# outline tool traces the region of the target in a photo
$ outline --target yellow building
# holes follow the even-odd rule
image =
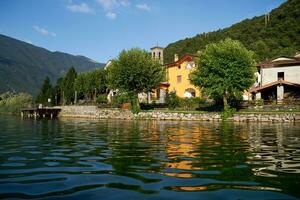
[[[165,103],[166,94],[171,92],[175,92],[177,96],[182,97],[180,98],[200,97],[200,90],[193,85],[191,83],[189,78],[191,73],[195,68],[195,55],[187,54],[183,56],[180,60],[177,54],[174,55],[174,62],[167,64],[163,64],[164,48],[158,46],[154,46],[156,47],[151,48],[151,56],[158,61],[165,67],[166,71],[166,81],[161,83],[160,86],[153,94],[158,103]]]
[[[182,57],[182,58],[178,59],[178,55],[176,53],[174,56],[174,62],[172,63],[166,64],[164,65],[166,69],[167,77],[167,82],[169,83],[168,92],[175,92],[177,96],[184,98],[187,97],[187,98],[192,97],[200,97],[200,91],[198,88],[191,84],[190,80],[190,76],[191,72],[195,69],[195,56],[193,55],[187,54]]]

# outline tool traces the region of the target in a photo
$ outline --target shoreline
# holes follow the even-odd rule
[[[114,109],[101,109],[96,106],[61,106],[61,111],[58,117],[69,118],[78,118],[101,119],[111,119],[134,120],[163,120],[186,121],[205,121],[218,122],[223,121],[246,122],[285,122],[289,123],[296,122],[300,122],[300,112],[260,112],[238,112],[233,115],[233,117],[230,117],[225,120],[223,120],[220,113],[198,112],[200,113],[186,111],[182,112],[178,111],[170,111],[172,112],[164,111],[144,111],[137,114],[133,114],[130,110]]]

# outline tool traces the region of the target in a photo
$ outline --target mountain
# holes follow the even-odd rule
[[[281,55],[285,55],[289,56],[293,55],[298,51],[300,51],[300,0],[288,0],[279,7],[273,10],[268,14],[250,19],[243,20],[243,21],[233,25],[231,27],[211,32],[199,34],[193,37],[184,39],[170,44],[164,49],[164,63],[169,63],[173,61],[174,54],[181,56],[187,53],[195,53],[204,49],[207,44],[212,42],[216,42],[222,39],[229,38],[238,40],[243,43],[246,48],[255,52],[256,54],[256,59],[258,62],[269,58]]]
[[[76,56],[60,52],[52,52],[47,50],[13,38],[0,34],[0,94],[7,91],[26,92],[36,95],[46,76],[49,76],[52,81],[54,81],[61,76],[72,66],[78,71],[85,71],[105,66],[104,64],[96,62],[83,56]]]

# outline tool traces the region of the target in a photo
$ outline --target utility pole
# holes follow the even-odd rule
[[[268,14],[265,14],[265,27],[267,27],[267,25],[270,20],[270,13],[266,13]]]

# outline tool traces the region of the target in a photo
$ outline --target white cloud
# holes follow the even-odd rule
[[[127,0],[120,0],[120,5],[122,5],[124,7],[128,7],[130,4],[131,3]]]
[[[103,8],[107,10],[111,10],[112,9],[118,5],[118,1],[116,0],[97,0],[97,1]]]
[[[56,33],[48,31],[47,29],[37,26],[33,26],[33,29],[39,33],[43,35],[49,36],[56,37]]]
[[[137,9],[145,11],[150,11],[151,9],[151,8],[148,4],[144,3],[142,4],[137,4],[136,7]]]
[[[106,15],[107,18],[111,19],[115,19],[117,17],[116,13],[109,11]]]
[[[118,12],[120,8],[125,8],[130,6],[130,0],[96,0],[99,4],[104,10],[106,13],[106,17],[110,19],[116,19],[117,15]]]
[[[130,4],[129,0],[97,0],[98,3],[106,10],[112,10],[116,8],[121,6],[124,7],[128,7]]]
[[[93,11],[87,4],[83,3],[79,4],[71,4],[67,6],[67,9],[73,12],[84,13],[92,13]]]

